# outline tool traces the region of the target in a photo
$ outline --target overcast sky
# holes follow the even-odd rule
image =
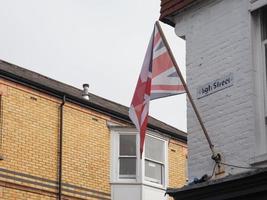
[[[121,104],[129,106],[134,91],[150,36],[152,32],[154,22],[159,18],[160,0],[37,0],[0,0],[0,59],[7,61],[76,87],[81,88],[83,83],[90,83],[90,92]],[[185,94],[152,101],[150,108],[150,115],[182,130],[186,130],[186,109]],[[175,35],[173,28],[161,23],[164,31],[179,65],[183,72],[185,64],[185,43]]]

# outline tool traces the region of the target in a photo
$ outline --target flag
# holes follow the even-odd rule
[[[150,39],[141,70],[136,87],[129,110],[129,116],[131,120],[134,124],[140,134],[140,155],[142,156],[143,149],[148,120],[149,106],[150,99],[151,100],[169,96],[180,94],[185,92],[183,85],[174,66],[173,62],[168,51],[160,33],[157,26],[155,25],[152,35]]]
[[[185,91],[182,83],[179,77],[172,60],[164,42],[162,39],[162,37],[159,32],[157,26],[155,26],[154,40],[153,45],[153,52],[152,69],[152,73],[151,96],[151,100],[178,94],[185,93]]]

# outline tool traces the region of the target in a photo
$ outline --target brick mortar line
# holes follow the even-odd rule
[[[2,187],[14,189],[23,191],[37,194],[42,195],[48,196],[51,197],[56,197],[56,193],[54,192],[49,191],[42,189],[35,188],[30,186],[27,186],[15,183],[11,183],[6,181],[0,180],[0,186]]]
[[[172,144],[179,145],[177,146],[188,148],[188,146],[179,141],[172,142],[170,139],[169,143]]]
[[[41,195],[52,197],[56,198],[58,196],[56,192],[53,192],[42,189],[38,189],[33,187],[21,185],[20,184],[12,183],[0,180],[0,185],[1,187],[13,189],[22,191],[36,194]],[[87,200],[87,199],[79,197],[72,196],[64,194],[63,195],[63,199],[66,198],[70,198],[74,200]]]
[[[24,191],[42,195],[53,197],[57,197],[57,195],[58,193],[54,191],[50,191],[46,189],[43,189],[25,185],[16,183],[8,182],[9,181],[0,180],[0,186],[10,188]],[[110,198],[100,196],[93,194],[88,194],[76,191],[69,190],[67,189],[63,189],[63,192],[71,193],[73,195],[69,195],[63,194],[63,196],[64,196],[77,199],[86,199],[84,198],[72,196],[75,195],[83,196],[87,197],[91,197],[102,200],[110,200]],[[21,179],[20,182],[23,182]],[[40,187],[44,187],[46,186],[42,186]],[[43,185],[45,185],[44,183]],[[21,189],[22,188],[24,189]]]
[[[30,184],[39,185],[42,187],[47,187],[53,189],[57,188],[57,184],[59,184],[55,181],[34,176],[25,174],[18,172],[8,170],[0,168],[0,171],[10,174],[15,175],[15,176],[6,175],[2,174],[0,174],[0,178],[1,177],[8,179],[12,179],[15,181],[27,182]],[[85,192],[96,194],[103,196],[110,197],[110,194],[108,193],[98,191],[85,188],[78,186],[65,183],[63,183],[62,186],[64,186],[63,191],[65,190],[68,191],[75,191],[75,194],[76,193],[79,191],[77,191],[74,190],[77,189],[81,191],[83,190],[83,192],[79,192],[81,194],[85,194]],[[15,177],[16,176],[20,176],[23,177],[24,179]],[[33,180],[39,181],[42,181],[40,182],[36,182],[32,181]],[[47,183],[54,184],[55,185],[48,185]],[[27,180],[25,178],[32,179],[32,180]],[[46,182],[46,184],[44,183],[45,182]]]

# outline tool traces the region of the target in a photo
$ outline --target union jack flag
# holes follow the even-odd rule
[[[152,100],[164,97],[185,93],[185,91],[181,81],[175,68],[172,60],[160,33],[157,26],[155,25],[146,53],[133,98],[131,104],[129,111],[129,116],[132,121],[136,127],[140,134],[140,154],[142,157],[143,148],[147,126],[148,120],[149,104],[150,100]]]

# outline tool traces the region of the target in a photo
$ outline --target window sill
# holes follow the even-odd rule
[[[116,179],[111,181],[110,184],[140,184],[140,183],[136,178],[134,179]]]
[[[163,185],[151,182],[147,181],[146,181],[142,184],[145,186],[154,188],[162,190],[166,190],[166,186],[165,188]]]
[[[263,154],[256,156],[252,158],[250,163],[252,166],[256,166],[267,167],[267,153],[266,153],[264,154]]]
[[[138,182],[134,181],[136,182],[132,182],[120,181],[114,181],[109,183],[112,185],[140,185],[143,183]]]
[[[115,182],[110,182],[111,185],[135,185],[144,186],[148,187],[153,188],[164,191],[167,189],[161,185],[155,184],[145,181],[145,183],[135,182],[125,182],[117,181]]]

